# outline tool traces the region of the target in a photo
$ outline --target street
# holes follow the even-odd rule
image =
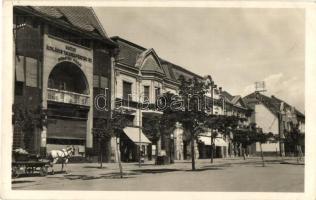
[[[266,158],[266,166],[263,168],[260,158],[248,158],[245,161],[241,158],[237,158],[215,159],[212,165],[209,159],[199,160],[196,161],[196,171],[191,171],[191,161],[178,161],[174,164],[170,165],[156,166],[153,162],[149,161],[145,163],[139,168],[137,163],[123,163],[124,178],[120,178],[118,163],[104,163],[103,168],[101,170],[98,163],[89,163],[71,164],[67,165],[67,173],[58,173],[44,177],[37,176],[16,178],[12,180],[12,188],[20,190],[83,190],[126,191],[207,191],[264,192],[304,192],[304,164],[297,164],[294,158],[287,158],[285,163],[281,163],[279,158],[272,157]],[[55,171],[60,170],[60,165],[54,166]]]

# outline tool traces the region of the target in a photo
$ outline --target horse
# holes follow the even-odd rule
[[[75,147],[73,146],[67,146],[66,149],[58,150],[52,150],[48,153],[48,157],[51,162],[52,172],[53,175],[54,173],[53,165],[57,163],[59,161],[61,161],[62,166],[61,171],[63,171],[64,165],[65,163],[65,167],[68,162],[69,158],[74,155],[75,149]]]

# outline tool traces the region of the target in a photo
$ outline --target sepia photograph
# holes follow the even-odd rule
[[[42,5],[13,5],[12,10],[12,36],[11,40],[13,53],[12,62],[12,91],[11,126],[9,151],[11,162],[10,187],[13,193],[19,191],[78,191],[227,192],[305,193],[306,189],[305,147],[306,69],[306,9],[299,7],[270,8],[258,7],[184,7],[98,6],[71,6],[67,4],[54,6]]]

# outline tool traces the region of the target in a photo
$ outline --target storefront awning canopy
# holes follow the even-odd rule
[[[215,145],[218,146],[228,146],[227,142],[223,139],[221,138],[215,138]]]
[[[211,137],[201,136],[200,135],[198,139],[202,142],[205,144],[203,145],[211,145],[212,144],[211,141]]]
[[[141,129],[134,127],[127,127],[123,129],[125,134],[129,137],[129,139],[133,141],[135,144],[140,145],[138,144],[146,145],[151,143],[149,139],[144,135]]]
[[[204,145],[210,145],[212,144],[211,137],[203,136],[199,136],[198,140],[199,139],[202,143],[203,141]],[[228,146],[227,142],[221,138],[215,138],[214,140],[215,146]]]

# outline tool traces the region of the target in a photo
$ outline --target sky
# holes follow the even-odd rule
[[[255,91],[255,81],[265,81],[267,91],[262,94],[273,95],[280,98],[294,106],[301,111],[305,112],[304,72],[305,59],[305,14],[303,9],[289,8],[174,8],[165,8],[153,7],[149,8],[133,7],[99,7],[94,9],[105,30],[110,37],[119,36],[123,38],[146,48],[153,48],[160,57],[202,76],[211,75],[217,85],[232,94],[244,96]]]

